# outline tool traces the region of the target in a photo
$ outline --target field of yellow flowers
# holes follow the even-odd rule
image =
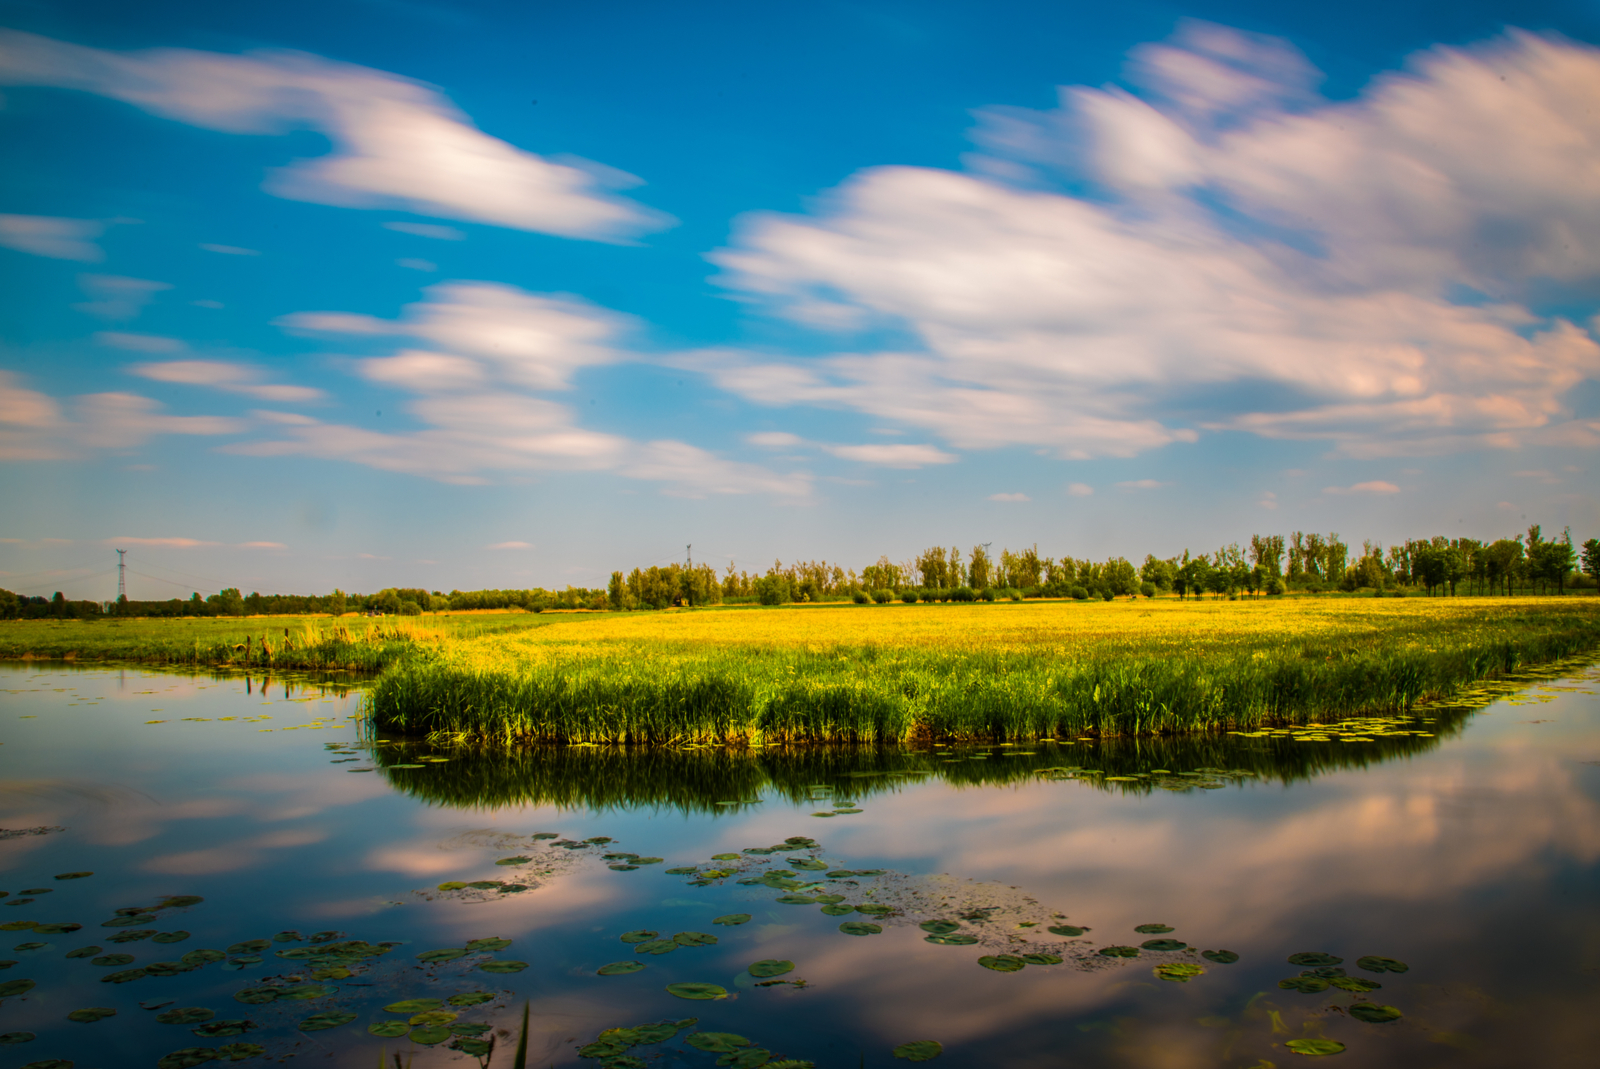
[[[982,603],[861,606],[852,604],[568,615],[533,628],[442,639],[383,672],[369,697],[368,709],[377,727],[403,733],[573,742],[900,742],[922,738],[1024,739],[1084,733],[1111,736],[1241,727],[1403,709],[1430,694],[1600,645],[1600,598],[1278,598],[1255,600]]]

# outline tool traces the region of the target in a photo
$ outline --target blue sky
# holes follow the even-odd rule
[[[1301,528],[1384,542],[1439,533],[1501,538],[1534,522],[1600,536],[1593,470],[1600,426],[1600,11],[1588,4],[825,4],[570,5],[331,0],[271,5],[0,3],[0,496],[0,585],[28,593],[110,597],[116,548],[129,548],[131,597],[183,596],[228,585],[265,591],[602,584],[609,570],[682,558],[762,569],[775,558],[902,559],[931,544],[1037,545],[1048,555],[1143,558]]]

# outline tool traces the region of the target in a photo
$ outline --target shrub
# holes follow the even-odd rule
[[[852,599],[855,604],[868,604],[870,600],[868,595],[865,591],[857,590],[852,593]]]
[[[996,594],[993,588],[987,587],[981,591],[980,597],[986,602],[994,602],[996,599]]]
[[[1284,584],[1281,578],[1273,575],[1267,582],[1265,588],[1267,594],[1272,595],[1281,595],[1284,591]]]
[[[872,592],[871,596],[873,601],[880,605],[889,603],[894,597],[893,592],[887,589],[879,589]]]
[[[1069,596],[1076,600],[1086,600],[1089,595],[1087,590],[1082,586],[1073,586],[1069,592]]]
[[[969,587],[960,587],[950,591],[948,597],[950,601],[968,603],[976,601],[977,597],[976,593]]]
[[[1151,598],[1155,596],[1156,589],[1153,583],[1145,582],[1140,585],[1140,593],[1147,598]]]
[[[780,577],[763,577],[755,580],[754,587],[761,605],[781,605],[791,599],[788,581]]]
[[[901,599],[904,603],[911,604],[916,603],[919,599],[919,593],[914,589],[909,588],[901,592]]]
[[[418,602],[408,599],[401,602],[399,609],[399,614],[407,616],[421,616],[423,611]]]
[[[1109,588],[1103,588],[1100,592],[1101,598],[1105,601],[1113,601],[1115,596]]]
[[[1008,598],[1012,601],[1020,601],[1024,597],[1024,593],[1016,588],[1008,588],[1006,592]]]

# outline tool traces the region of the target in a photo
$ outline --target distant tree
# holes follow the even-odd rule
[[[973,546],[968,567],[968,575],[971,586],[977,589],[984,589],[990,586],[992,563],[987,552],[983,546]]]
[[[1173,589],[1176,570],[1169,561],[1159,559],[1152,555],[1148,555],[1139,570],[1140,578],[1143,582],[1151,584],[1158,590],[1168,590]]]
[[[1114,595],[1134,596],[1138,591],[1139,583],[1138,573],[1131,563],[1119,556],[1113,558],[1106,563],[1102,571],[1102,579],[1107,590]]]
[[[1600,593],[1600,539],[1592,538],[1583,543],[1581,556],[1583,571],[1596,581],[1597,587],[1597,593]]]
[[[1252,535],[1250,542],[1250,558],[1253,564],[1264,569],[1264,574],[1270,576],[1280,575],[1285,548],[1285,541],[1283,535],[1272,535],[1268,536]]]

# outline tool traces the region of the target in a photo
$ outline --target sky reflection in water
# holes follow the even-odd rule
[[[513,1029],[524,997],[533,1005],[532,1064],[580,1064],[575,1049],[609,1027],[686,1017],[818,1066],[895,1063],[890,1048],[910,1040],[939,1039],[945,1064],[1245,1067],[1298,1062],[1286,1041],[1321,1036],[1348,1044],[1338,1063],[1368,1066],[1589,1065],[1600,1034],[1592,1009],[1599,984],[1600,672],[1587,668],[1471,715],[1440,714],[1435,737],[1338,744],[1251,739],[972,749],[956,764],[932,754],[826,752],[748,757],[711,751],[624,756],[611,751],[451,752],[360,739],[355,695],[317,686],[113,670],[48,670],[0,668],[0,828],[65,827],[65,831],[0,839],[0,921],[80,922],[77,933],[0,932],[0,984],[27,977],[39,986],[0,1004],[0,1032],[36,1032],[35,1041],[0,1049],[0,1065],[67,1057],[82,1067],[153,1064],[171,1050],[245,1040],[351,1067],[411,1043],[366,1034],[388,1001],[482,989],[498,998],[461,1016]],[[134,955],[138,965],[286,931],[340,930],[355,940],[407,940],[324,999],[249,1007],[231,996],[269,976],[306,975],[268,949],[263,964],[101,984],[108,970],[64,954],[87,944]],[[1310,950],[1342,956],[1346,971],[1384,984],[1365,999],[1403,1010],[1392,1025],[1351,1020],[1352,993],[1281,991],[1277,981],[1301,974],[1286,956]],[[110,944],[112,911],[178,893],[207,900],[150,926],[193,933],[178,945]],[[856,903],[890,902],[903,916],[824,916],[816,904],[777,904],[785,889],[736,882],[778,868]],[[1174,790],[1053,778],[1035,770],[1076,766],[1117,773],[1224,768],[1223,789]],[[1240,963],[1220,966],[1180,952],[1113,961],[1092,951],[1145,940],[1135,925],[1171,924],[1174,940],[1240,953]],[[712,863],[711,855],[778,844],[791,835],[817,838],[830,869],[885,868],[886,876],[835,880],[787,864],[800,850]],[[242,1038],[206,1040],[138,1006],[168,998],[259,1025]],[[635,957],[623,930],[714,932],[720,943],[643,956],[643,972],[599,978],[600,965]],[[472,957],[418,971],[414,954],[494,935],[515,941],[491,957],[529,962],[524,973],[487,975]],[[963,921],[980,945],[930,945],[917,921],[993,904],[990,921]],[[1055,949],[1067,961],[1003,974],[977,966],[979,955]],[[761,958],[791,959],[808,986],[756,987],[744,966]],[[698,1068],[716,1061],[680,1040],[633,1052]],[[662,991],[678,980],[722,984],[733,998],[689,1003]],[[301,1034],[294,1023],[334,1008],[358,1014],[349,1026]],[[738,873],[698,888],[666,868],[721,865]],[[1183,984],[1156,979],[1154,965],[1195,960],[1207,971]],[[612,871],[598,855],[605,850],[665,858],[632,871]],[[1362,954],[1402,959],[1410,972],[1377,976],[1354,966]],[[432,891],[441,881],[521,883],[529,891]],[[577,850],[527,838],[536,831],[616,842]],[[442,1045],[418,1049],[417,1067],[473,1060]],[[119,1015],[91,1025],[66,1020],[70,1009],[116,1007]],[[1076,941],[1042,932],[1060,916],[1091,931]],[[883,934],[850,938],[837,925],[855,919],[883,924]],[[817,819],[839,801],[855,801],[864,812]],[[748,911],[751,923],[718,928],[714,916]],[[23,888],[50,887],[32,903],[12,907]],[[506,855],[534,857],[528,866],[495,866]],[[93,869],[89,879],[54,881],[53,875]],[[490,1064],[510,1065],[505,1039]]]

